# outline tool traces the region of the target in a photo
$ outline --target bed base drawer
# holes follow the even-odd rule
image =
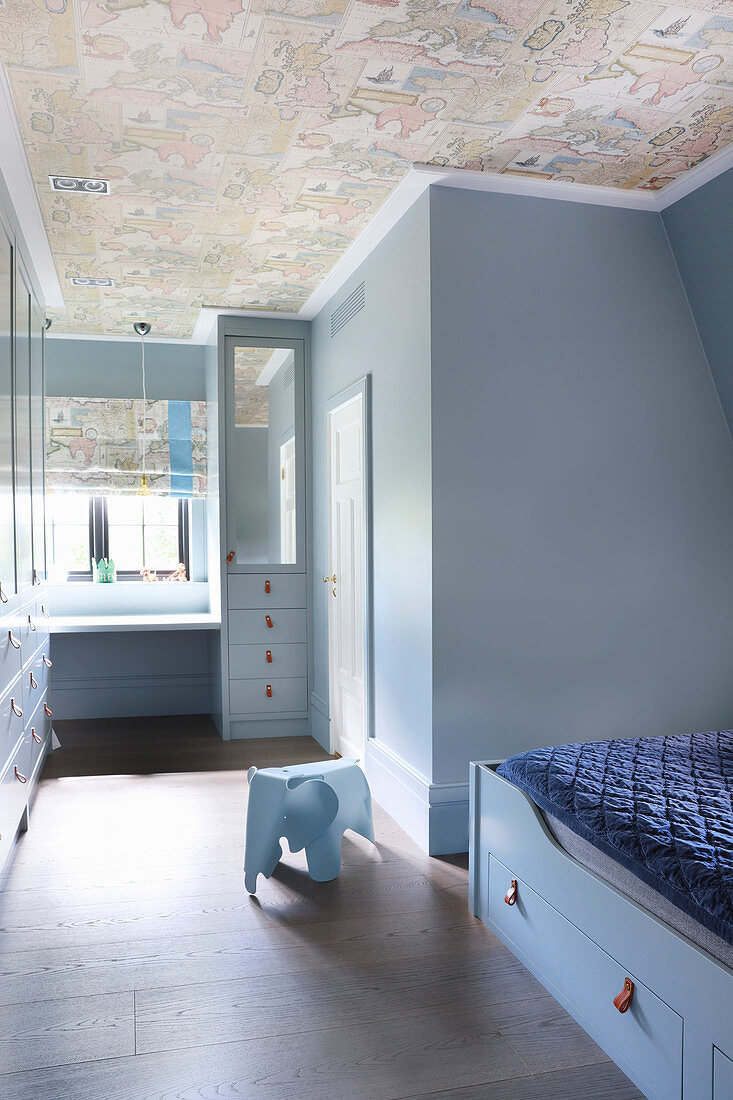
[[[682,1054],[683,1022],[680,1016],[574,925],[519,879],[493,856],[489,856],[488,909],[490,921],[515,953],[568,1009],[607,1053],[639,1083],[648,1097],[669,1100],[682,1095]],[[624,989],[627,978],[633,982],[633,992],[628,1010],[620,1011],[613,1001]]]

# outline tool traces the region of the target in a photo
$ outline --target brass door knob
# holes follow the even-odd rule
[[[327,576],[323,577],[323,582],[328,584],[329,583],[335,583],[337,579],[336,575],[335,574],[332,576]]]

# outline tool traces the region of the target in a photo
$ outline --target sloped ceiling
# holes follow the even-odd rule
[[[272,311],[298,311],[413,163],[429,163],[628,189],[659,189],[730,141],[733,134],[733,0],[686,0],[672,7],[635,0],[216,0],[0,0],[0,45],[67,306],[54,331],[129,334],[131,320],[145,316],[158,336],[190,337],[202,303]],[[106,177],[113,182],[110,197],[57,195],[49,191],[48,173]],[[71,276],[111,277],[112,288],[71,287]]]

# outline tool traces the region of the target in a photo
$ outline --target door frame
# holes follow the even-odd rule
[[[330,572],[331,534],[331,475],[330,416],[343,405],[360,396],[362,401],[362,505],[364,618],[363,627],[364,655],[364,700],[365,754],[370,740],[374,737],[373,619],[373,536],[372,455],[372,431],[371,374],[366,374],[351,385],[331,397],[325,405],[326,443],[326,558],[324,573]],[[332,672],[330,634],[330,611],[327,611],[326,628],[328,671],[329,750],[335,752],[335,735],[331,722]]]

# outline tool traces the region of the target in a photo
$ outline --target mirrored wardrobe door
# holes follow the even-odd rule
[[[12,284],[13,252],[12,245],[0,220],[0,612],[5,601],[16,592],[15,565],[13,478],[12,393]]]
[[[289,342],[241,337],[228,337],[226,343],[226,398],[227,562],[231,570],[240,567],[248,570],[267,567],[282,571],[303,571],[305,559],[304,488],[304,389],[302,340]]]

